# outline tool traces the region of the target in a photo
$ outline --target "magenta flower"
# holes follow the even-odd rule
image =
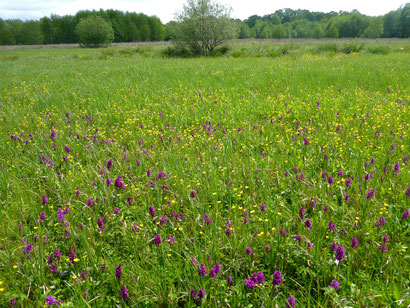
[[[47,197],[43,194],[41,197],[42,203],[44,205],[45,205],[49,202],[48,201]]]
[[[161,235],[159,234],[157,235],[155,235],[154,238],[154,242],[156,245],[160,245],[162,241],[161,240]]]
[[[124,299],[128,299],[129,297],[128,290],[126,286],[124,285],[123,285],[120,290],[120,296]]]
[[[119,280],[121,278],[122,274],[122,266],[120,263],[116,268],[116,276]]]
[[[246,249],[246,255],[248,255],[248,256],[253,254],[253,251],[250,246],[247,246]]]
[[[109,159],[107,162],[107,168],[110,169],[112,168],[113,163],[112,159]]]
[[[335,291],[337,291],[339,287],[339,282],[336,280],[332,280],[329,286],[330,287],[334,288]]]
[[[352,241],[351,247],[353,248],[357,248],[357,245],[358,241],[356,237],[354,237],[353,236]]]
[[[287,299],[286,304],[286,308],[294,308],[295,306],[295,298],[294,298],[291,296]]]
[[[283,277],[281,276],[281,272],[279,271],[275,271],[274,274],[274,278],[272,282],[272,284],[276,286],[277,285],[283,284],[282,283]]]
[[[203,277],[205,276],[207,272],[206,265],[203,263],[201,263],[198,270],[199,275]]]
[[[153,217],[157,216],[156,215],[155,209],[154,209],[153,205],[150,205],[149,210],[150,215]]]

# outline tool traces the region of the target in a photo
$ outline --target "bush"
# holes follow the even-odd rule
[[[162,51],[162,55],[165,57],[176,58],[184,58],[193,56],[193,54],[187,48],[179,46],[169,46]]]
[[[351,42],[353,43],[348,43],[343,46],[341,50],[343,53],[348,54],[355,52],[357,53],[361,51],[363,48],[363,44],[359,43],[355,43]]]
[[[373,54],[382,54],[384,55],[389,53],[390,51],[390,49],[388,47],[384,46],[377,46],[373,47],[369,47],[368,46],[367,51]]]
[[[79,37],[79,42],[81,47],[100,47],[109,45],[113,41],[114,37],[114,32],[111,24],[99,16],[93,15],[83,19],[82,18],[76,28],[76,32]]]
[[[318,53],[327,52],[337,52],[337,45],[334,43],[328,43],[324,44],[318,45],[316,49]]]

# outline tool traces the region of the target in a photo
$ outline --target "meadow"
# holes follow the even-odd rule
[[[34,307],[46,306],[75,307],[340,307],[405,307],[410,303],[409,238],[410,179],[409,92],[410,45],[408,41],[363,43],[334,41],[321,43],[258,43],[234,44],[223,56],[192,58],[169,58],[167,46],[119,46],[101,49],[59,48],[0,50],[0,307]]]

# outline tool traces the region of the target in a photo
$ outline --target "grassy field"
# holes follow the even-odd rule
[[[166,58],[167,46],[114,47],[102,49],[69,48],[0,50],[0,306],[37,307],[54,304],[64,307],[161,306],[286,307],[329,307],[405,307],[410,303],[409,238],[410,168],[408,160],[410,145],[409,78],[410,58],[408,41],[366,43],[358,50],[345,51],[349,44],[359,46],[361,42],[259,43],[235,44],[221,58]]]

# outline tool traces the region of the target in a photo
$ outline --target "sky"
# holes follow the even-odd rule
[[[50,16],[51,14],[64,15],[73,15],[80,10],[86,10],[113,9],[141,13],[151,16],[155,15],[160,18],[163,23],[173,20],[175,13],[183,7],[185,0],[0,0],[0,18],[5,19],[19,19],[26,20],[33,19],[37,20],[44,16]],[[284,8],[299,9],[307,9],[311,11],[329,12],[332,11],[351,11],[355,9],[364,14],[372,16],[382,15],[398,8],[407,2],[405,0],[324,0],[220,0],[219,3],[232,7],[232,17],[243,20],[252,15],[264,15],[273,13],[276,10]]]

